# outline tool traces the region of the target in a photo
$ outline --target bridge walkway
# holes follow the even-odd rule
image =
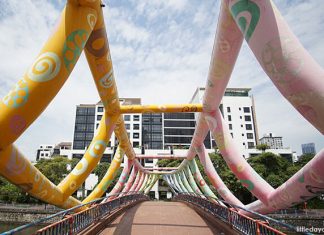
[[[192,235],[229,234],[227,228],[225,233],[223,228],[202,214],[204,213],[198,213],[193,209],[185,204],[180,202],[149,201],[147,202],[143,202],[129,209],[120,215],[112,222],[106,225],[104,229],[98,234],[105,235],[113,234],[116,235],[123,235],[130,234],[134,235],[138,234],[143,235],[149,234],[150,235],[160,235],[169,234],[182,235],[180,234]]]

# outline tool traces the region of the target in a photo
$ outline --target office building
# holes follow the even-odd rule
[[[313,143],[305,143],[307,144],[303,144],[301,145],[302,149],[302,154],[316,154],[315,144]]]
[[[36,152],[36,161],[38,161],[41,159],[49,159],[54,156],[63,156],[68,157],[71,153],[71,142],[61,142],[60,144],[54,145],[46,144],[48,145],[40,145]]]
[[[55,145],[53,152],[53,155],[58,155],[68,157],[70,155],[72,147],[72,143],[70,142],[60,142],[59,144]]]
[[[144,113],[142,116],[142,146],[146,149],[163,149],[163,140],[162,135],[163,137],[162,130],[162,113]]]
[[[227,88],[223,97],[220,104],[220,110],[224,118],[225,123],[227,124],[234,141],[239,148],[241,153],[243,157],[248,158],[249,156],[250,149],[254,149],[258,142],[258,130],[256,120],[255,107],[254,103],[253,96],[249,94],[251,88]],[[202,103],[204,95],[205,88],[199,87],[195,92],[192,98],[190,103]],[[215,143],[215,142],[212,136],[210,136],[212,147]]]
[[[90,144],[93,138],[94,134],[98,127],[101,119],[104,113],[104,107],[101,101],[96,104],[81,104],[77,106],[76,110],[76,114],[72,152],[72,158],[82,158],[85,151]],[[123,115],[129,139],[133,147],[137,147],[141,146],[142,138],[142,114],[127,114]],[[117,139],[113,133],[108,143],[107,148],[101,160],[110,162],[116,146],[117,146]],[[141,98],[120,98],[119,100],[121,105],[141,105]]]
[[[41,159],[50,159],[53,154],[54,149],[54,145],[46,145],[42,144],[44,145],[40,145],[38,149],[36,151],[36,161],[39,161]]]
[[[196,124],[195,113],[163,113],[163,142],[164,148],[168,148],[170,145],[174,148],[182,148],[189,149],[191,142],[192,138],[194,134]],[[205,145],[207,149],[211,149],[210,135],[208,134],[205,140]]]
[[[260,144],[266,144],[269,148],[270,149],[283,149],[283,145],[282,138],[283,137],[275,136],[271,133],[265,135],[261,138],[260,139]]]
[[[142,145],[147,149],[168,149],[173,148],[184,149],[188,149],[191,143],[192,138],[194,133],[196,123],[195,114],[193,113],[147,113],[142,115]],[[206,136],[205,144],[207,149],[211,149],[211,144],[210,135]]]

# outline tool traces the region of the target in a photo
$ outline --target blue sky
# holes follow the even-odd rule
[[[205,85],[217,22],[220,2],[216,0],[117,0],[106,1],[104,11],[114,69],[120,97],[141,97],[144,104],[187,103],[197,87]],[[0,75],[0,97],[4,97],[32,63],[48,36],[65,3],[63,0],[52,1],[38,0],[0,0]],[[302,118],[278,92],[263,71],[246,44],[244,43],[230,82],[230,87],[251,87],[255,98],[259,135],[271,132],[283,137],[284,145],[289,146],[299,153],[301,149],[300,144],[315,141],[318,152],[324,145],[323,136]],[[34,159],[36,149],[39,144],[53,144],[63,141],[72,141],[76,105],[82,103],[94,103],[99,100],[85,57],[82,55],[77,65],[63,88],[44,112],[16,143],[29,159]],[[274,0],[276,4],[293,31],[305,47],[320,65],[324,67],[324,12],[320,0],[296,1]]]

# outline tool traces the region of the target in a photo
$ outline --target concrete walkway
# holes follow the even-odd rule
[[[148,201],[150,202],[144,202],[131,208],[122,214],[104,229],[100,234],[104,234],[125,235],[129,234],[136,235],[173,235],[198,235],[225,234],[219,231],[192,209],[184,204],[179,202]]]

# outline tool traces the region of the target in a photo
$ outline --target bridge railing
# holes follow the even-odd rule
[[[234,228],[241,233],[248,235],[252,234],[263,235],[284,235],[285,233],[278,230],[270,226],[268,222],[271,222],[285,228],[285,230],[290,231],[295,233],[299,231],[293,226],[274,219],[246,209],[235,205],[230,204],[224,201],[217,199],[227,205],[229,206],[227,207],[215,203],[198,195],[191,193],[181,193],[175,196],[175,200],[184,201],[197,206],[212,215],[217,217],[222,221],[228,224]],[[238,212],[238,208],[239,209],[245,210],[254,215],[261,219],[254,219],[248,216],[242,214]],[[298,233],[301,234],[312,234],[310,233]]]
[[[8,235],[15,234],[31,228],[37,225],[47,223],[51,223],[51,224],[41,229],[37,230],[34,234],[39,235],[43,235],[48,234],[55,235],[57,234],[62,235],[66,235],[77,234],[86,228],[93,223],[102,218],[128,205],[145,200],[149,200],[148,196],[141,193],[135,193],[134,193],[119,197],[115,197],[118,195],[110,195],[115,196],[113,200],[100,203],[101,202],[108,198],[107,197],[98,199],[88,203],[74,207],[70,209],[62,211],[50,216],[38,220],[32,223],[25,225],[21,226],[17,228],[4,233],[2,234]],[[75,210],[81,208],[79,207],[84,207],[84,210],[74,213]],[[52,222],[55,217],[59,221],[52,223]]]

